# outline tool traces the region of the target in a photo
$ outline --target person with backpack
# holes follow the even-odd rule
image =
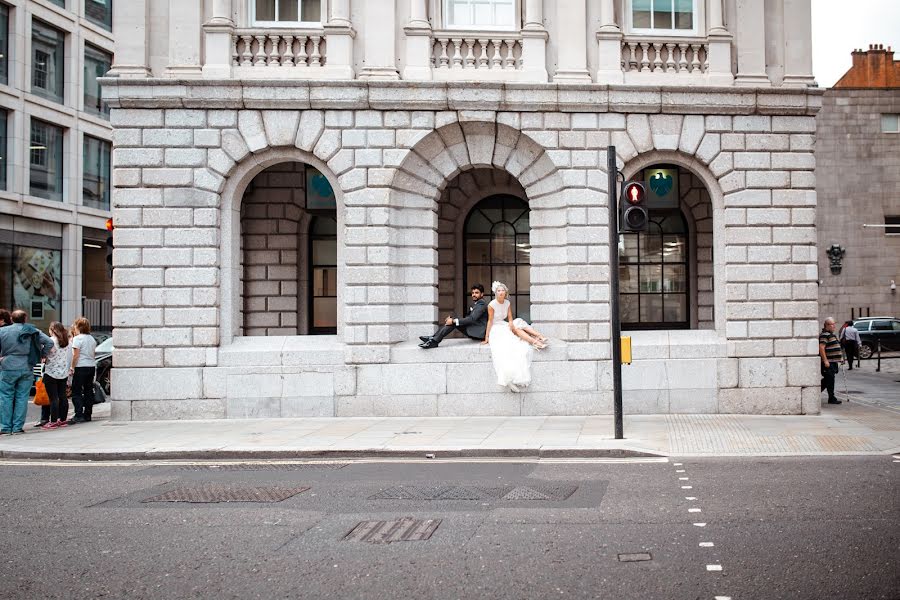
[[[51,338],[26,322],[27,316],[23,310],[16,310],[11,313],[12,325],[0,328],[0,434],[15,434],[24,433],[24,429],[30,390],[34,381],[33,368],[42,358],[47,356],[53,347],[53,342]]]

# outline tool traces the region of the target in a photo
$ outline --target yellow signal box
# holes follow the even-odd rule
[[[632,364],[632,340],[630,336],[621,336],[621,364]]]

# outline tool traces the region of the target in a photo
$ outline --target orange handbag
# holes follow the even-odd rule
[[[33,401],[35,405],[42,406],[47,406],[50,404],[50,400],[44,383],[43,383],[42,379],[38,379],[35,383],[35,393]]]

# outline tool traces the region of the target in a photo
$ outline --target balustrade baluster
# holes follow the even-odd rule
[[[650,72],[649,48],[649,44],[642,42],[638,44],[641,55],[641,62],[640,60],[641,68],[641,72]]]
[[[666,45],[667,54],[665,68],[666,72],[674,72],[676,64],[675,62],[674,55],[675,44],[671,43],[667,43]]]
[[[487,68],[489,59],[488,54],[488,40],[480,39],[476,41],[479,45],[478,64],[478,68]]]
[[[232,38],[232,66],[239,66],[240,62],[240,37],[235,34]]]
[[[504,68],[515,70],[521,67],[520,59],[516,59],[515,52],[517,42],[513,40],[504,40],[507,51],[506,57],[504,63]]]
[[[320,66],[321,64],[320,44],[321,40],[321,36],[315,35],[311,37],[313,45],[313,51],[311,55],[310,66]]]
[[[679,55],[678,72],[688,72],[687,53],[687,46],[684,44],[678,44],[679,51]]]
[[[308,36],[302,35],[304,36],[298,36],[299,44],[299,51],[298,55],[296,59],[296,65],[305,67],[309,66],[307,50]]]
[[[242,65],[245,66],[251,66],[253,57],[252,48],[252,44],[253,36],[249,35],[242,35],[241,38],[243,42]]]
[[[465,58],[465,68],[474,68],[476,58],[474,54],[474,47],[475,39],[465,39],[466,44],[467,48]]]
[[[291,35],[283,36],[285,43],[284,51],[282,55],[281,64],[283,66],[294,66],[294,58],[293,47],[295,36]]]
[[[440,39],[439,42],[441,48],[439,58],[439,68],[445,68],[449,69],[450,60],[447,49],[449,39]]]
[[[652,70],[655,72],[661,70],[662,70],[663,63],[661,58],[662,52],[662,45],[657,43],[650,44],[654,50],[654,57]]]
[[[262,35],[253,36],[258,44],[256,53],[255,53],[253,65],[255,66],[264,65],[266,60],[266,50],[265,52],[266,38],[268,36]]]
[[[462,44],[462,38],[455,38],[451,40],[454,46],[454,54],[452,60],[452,68],[462,68],[463,61],[463,57],[461,48]]]
[[[629,71],[636,71],[639,69],[638,62],[636,54],[637,48],[634,43],[629,43]]]
[[[281,55],[279,47],[282,37],[278,35],[272,35],[270,38],[271,44],[271,48],[268,54],[267,61],[267,66],[279,66],[281,63]]]
[[[691,72],[699,74],[700,67],[699,52],[699,47],[695,44],[691,44],[690,46],[692,53]]]
[[[701,45],[700,47],[703,51],[704,57],[703,61],[701,65],[701,69],[703,73],[707,73],[709,69],[709,47]]]
[[[498,39],[490,40],[493,50],[493,57],[492,55],[491,60],[490,69],[502,69],[502,56],[501,51],[503,40]]]

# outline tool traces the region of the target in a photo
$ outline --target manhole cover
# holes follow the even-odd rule
[[[562,484],[558,485],[516,486],[397,486],[385,489],[369,497],[372,500],[493,500],[516,501],[559,501],[567,499],[577,490],[577,486]]]
[[[640,553],[628,553],[618,554],[618,562],[634,562],[649,561],[653,559],[650,553],[642,552]]]
[[[568,499],[578,488],[574,485],[542,485],[538,486],[520,486],[515,488],[504,496],[502,500],[535,501],[560,501]]]
[[[191,487],[183,487],[174,489],[154,497],[142,501],[146,502],[167,502],[210,503],[245,502],[268,503],[279,502],[310,489],[309,487],[278,487],[274,486],[254,487],[233,487],[213,484]]]
[[[421,541],[428,540],[441,523],[441,519],[434,519],[418,520],[411,517],[408,517],[393,521],[362,521],[342,539],[346,541],[358,541],[374,543],[388,543],[404,541]]]
[[[342,469],[350,463],[323,463],[242,463],[226,464],[204,465],[181,465],[176,467],[175,470],[186,471],[214,471],[218,472],[233,471],[277,471],[298,470],[321,469]]]

